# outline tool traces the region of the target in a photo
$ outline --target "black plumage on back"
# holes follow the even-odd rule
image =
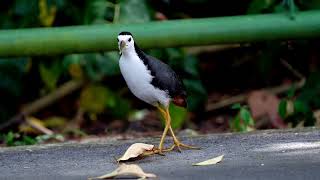
[[[146,54],[140,49],[136,43],[133,45],[135,46],[135,50],[140,59],[142,59],[143,63],[147,66],[148,70],[150,70],[151,74],[154,78],[152,80],[151,84],[156,87],[164,91],[167,91],[169,95],[173,100],[173,102],[177,105],[185,107],[187,106],[186,97],[187,99],[187,94],[184,86],[182,82],[178,76],[171,68],[171,67],[159,60],[154,57],[150,56]]]

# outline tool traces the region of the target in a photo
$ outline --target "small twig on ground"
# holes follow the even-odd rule
[[[26,123],[32,127],[33,128],[43,133],[44,134],[48,135],[52,135],[55,133],[49,129],[38,123],[34,123],[36,122],[29,118],[26,118]]]
[[[222,108],[228,106],[229,106],[235,103],[240,103],[246,101],[247,97],[248,99],[248,94],[246,93],[244,94],[242,94],[220,101],[219,102],[210,104],[210,102],[206,107],[206,111],[211,111]],[[279,94],[287,91],[293,86],[298,89],[302,87],[304,85],[305,81],[305,79],[304,79],[292,84],[287,84],[271,88],[261,89],[267,91],[273,94]]]
[[[10,119],[5,123],[0,125],[0,130],[5,128],[9,126],[14,123],[16,123],[25,119],[24,117],[37,112],[42,109],[52,104],[63,97],[69,94],[83,86],[84,82],[82,81],[77,81],[73,80],[68,82],[67,82],[51,93],[45,96],[44,96],[33,102],[24,106],[21,111]]]

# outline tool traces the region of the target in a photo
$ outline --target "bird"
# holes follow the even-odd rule
[[[181,151],[181,147],[192,149],[198,149],[198,147],[187,145],[181,142],[174,133],[174,132],[171,126],[171,118],[169,110],[169,106],[171,102],[178,106],[186,108],[187,106],[187,95],[185,87],[183,83],[176,73],[171,68],[171,67],[160,60],[145,53],[141,50],[135,41],[132,34],[126,30],[119,33],[117,38],[120,57],[119,63],[120,71],[130,91],[139,99],[157,108],[165,119],[165,127],[162,134],[158,148],[158,154],[163,155],[163,152],[171,151],[176,147],[180,153]],[[168,131],[169,131],[173,139],[173,145],[169,148],[164,148],[164,141]]]

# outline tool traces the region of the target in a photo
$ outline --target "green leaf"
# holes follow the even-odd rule
[[[303,9],[308,9],[306,10],[315,9],[320,9],[320,1],[318,0],[310,0],[304,1],[306,0],[301,0],[300,2]]]
[[[2,93],[5,92],[9,94],[11,95],[9,96],[19,96],[22,92],[22,83],[23,85],[22,79],[23,75],[28,71],[28,65],[30,65],[30,61],[26,58],[0,58],[0,89]]]
[[[151,20],[149,9],[145,0],[121,0],[120,3],[120,8],[119,23],[140,23],[147,22]]]
[[[103,112],[106,106],[106,101],[109,96],[109,94],[108,89],[100,85],[89,85],[82,90],[80,97],[80,106],[84,111],[95,114]]]
[[[114,93],[108,99],[113,98],[113,103],[112,107],[107,106],[113,117],[121,119],[127,119],[131,111],[131,105],[129,101],[128,100],[121,97],[118,94]],[[110,102],[109,105],[111,104]]]
[[[171,103],[169,108],[171,117],[171,124],[173,129],[177,129],[181,128],[185,121],[187,117],[187,110],[184,108],[177,106],[172,103]]]
[[[5,135],[5,142],[7,146],[13,146],[14,144],[14,140],[15,136],[13,132],[11,131],[6,134],[8,135]]]
[[[294,112],[297,113],[307,113],[309,110],[308,106],[303,102],[298,100],[297,100],[295,101],[294,102]]]
[[[24,82],[24,77],[30,69],[31,62],[30,58],[0,58],[0,97],[2,102],[3,102],[0,106],[0,124],[7,120],[11,117],[17,112],[19,107],[17,107],[21,105],[21,96],[24,91],[24,85],[30,85],[30,83]]]
[[[241,121],[239,115],[237,115],[232,119],[231,124],[231,129],[234,131],[241,131]]]
[[[64,136],[60,134],[53,134],[49,135],[47,134],[43,134],[45,135],[40,135],[35,138],[35,141],[38,143],[43,143],[47,141],[52,139],[55,140],[63,141],[64,140]]]
[[[293,98],[295,94],[296,88],[293,86],[291,86],[287,93],[287,97],[289,98]]]
[[[104,67],[102,71],[102,73],[108,76],[120,75],[119,60],[119,53],[117,52],[109,52],[105,54],[106,60],[103,62],[99,64]]]
[[[89,24],[93,23],[105,21],[104,20],[107,10],[107,4],[106,0],[89,0],[91,1],[87,1],[87,3],[84,14],[84,24]]]
[[[166,48],[165,51],[168,57],[169,62],[171,66],[182,65],[185,53],[184,55],[184,52],[181,50],[183,49],[177,48]]]
[[[263,12],[269,9],[273,6],[276,1],[277,0],[253,0],[249,5],[249,7],[247,11],[247,14],[258,14]]]
[[[48,89],[51,91],[55,89],[57,84],[58,80],[62,73],[62,66],[59,61],[53,61],[52,64],[48,65],[43,64],[45,63],[41,63],[40,62],[39,67],[40,76],[42,80]]]
[[[186,56],[185,57],[183,61],[183,67],[184,71],[188,73],[192,76],[194,77],[198,77],[199,75],[199,67],[198,69],[199,64],[197,59],[194,56],[188,55]]]
[[[284,99],[280,101],[278,108],[278,112],[281,117],[281,118],[285,119],[287,115],[287,111],[286,113],[287,109],[287,101]]]
[[[207,93],[200,79],[184,79],[183,82],[186,88],[188,96],[187,98],[188,106],[188,110],[193,111],[199,110],[202,109],[204,104],[207,99]]]
[[[32,145],[37,143],[37,140],[29,136],[25,135],[22,137],[22,140],[21,145]]]
[[[18,15],[23,16],[31,13],[35,11],[35,7],[37,6],[36,1],[22,0],[16,0],[14,5],[14,9],[13,9],[15,14]]]
[[[250,121],[251,117],[251,115],[248,109],[245,108],[241,108],[240,111],[240,118],[244,121],[245,125],[248,125]]]
[[[239,103],[235,103],[237,104],[233,104],[231,107],[231,109],[240,109],[241,108],[241,104]]]

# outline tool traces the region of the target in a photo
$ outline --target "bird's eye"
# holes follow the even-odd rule
[[[129,43],[131,40],[131,38],[129,38],[128,41]]]

